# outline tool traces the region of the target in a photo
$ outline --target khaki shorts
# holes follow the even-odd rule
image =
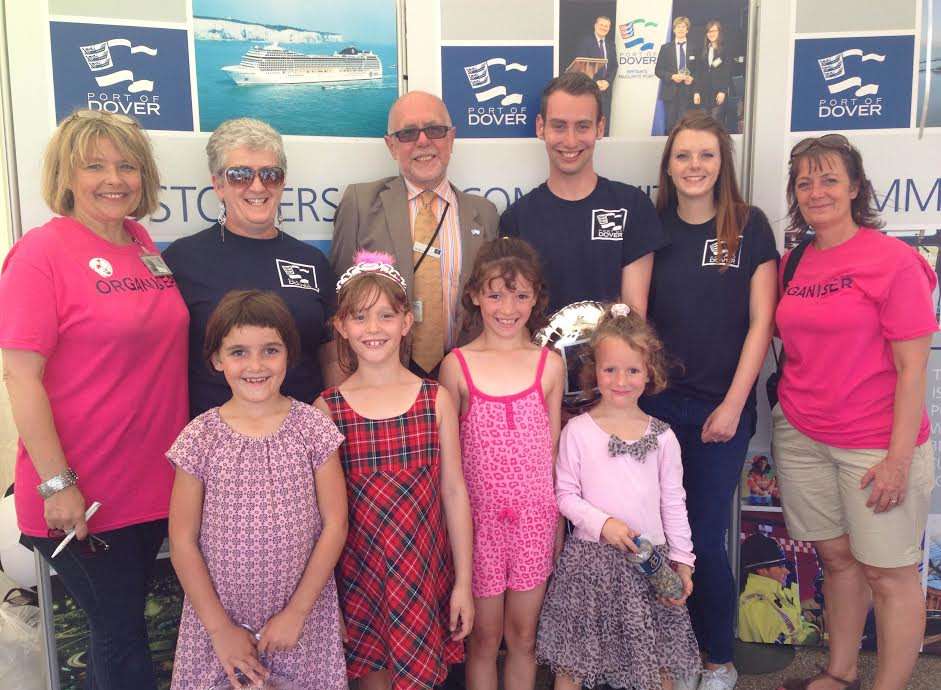
[[[784,515],[790,538],[806,541],[822,541],[848,534],[852,553],[858,561],[870,566],[888,568],[912,565],[922,561],[922,542],[934,480],[934,458],[930,441],[915,448],[909,474],[909,483],[902,504],[878,514],[865,504],[871,492],[871,485],[865,489],[858,488],[865,473],[885,457],[886,449],[843,449],[816,442],[792,427],[777,404],[772,412],[773,425],[772,454],[781,493]]]

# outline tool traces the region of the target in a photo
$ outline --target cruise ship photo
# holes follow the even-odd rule
[[[303,53],[283,48],[274,42],[268,45],[252,47],[248,50],[237,65],[229,65],[221,68],[239,86],[259,85],[328,83],[381,80],[383,76],[382,62],[374,52],[348,47],[328,55]]]

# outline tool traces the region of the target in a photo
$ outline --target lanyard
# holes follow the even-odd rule
[[[425,248],[421,255],[413,267],[413,272],[416,272],[424,260],[439,234],[440,230],[450,206],[450,202],[445,199],[445,206],[437,225],[429,241],[425,244]]]

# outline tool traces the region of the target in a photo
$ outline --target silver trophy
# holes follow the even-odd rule
[[[581,390],[580,374],[585,358],[588,342],[604,311],[603,305],[595,301],[581,301],[566,306],[560,309],[551,316],[547,325],[534,334],[533,341],[540,346],[552,347],[561,354],[567,371],[563,401],[563,407],[573,414],[578,413],[596,402],[599,396],[597,388],[589,390]]]

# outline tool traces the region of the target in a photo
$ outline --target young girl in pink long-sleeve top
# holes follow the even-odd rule
[[[589,359],[583,372],[583,386],[598,386],[602,400],[588,412],[570,420],[562,432],[556,471],[556,495],[560,512],[572,522],[575,531],[568,538],[541,611],[537,640],[537,658],[556,672],[555,690],[573,690],[600,685],[641,690],[667,690],[698,675],[701,663],[685,602],[692,590],[693,548],[686,510],[679,443],[667,424],[642,412],[637,403],[641,394],[658,392],[666,386],[663,347],[650,326],[623,303],[607,308],[591,338]],[[644,535],[675,568],[685,586],[682,599],[659,601],[645,576],[628,561],[626,553],[638,551],[633,538]]]

